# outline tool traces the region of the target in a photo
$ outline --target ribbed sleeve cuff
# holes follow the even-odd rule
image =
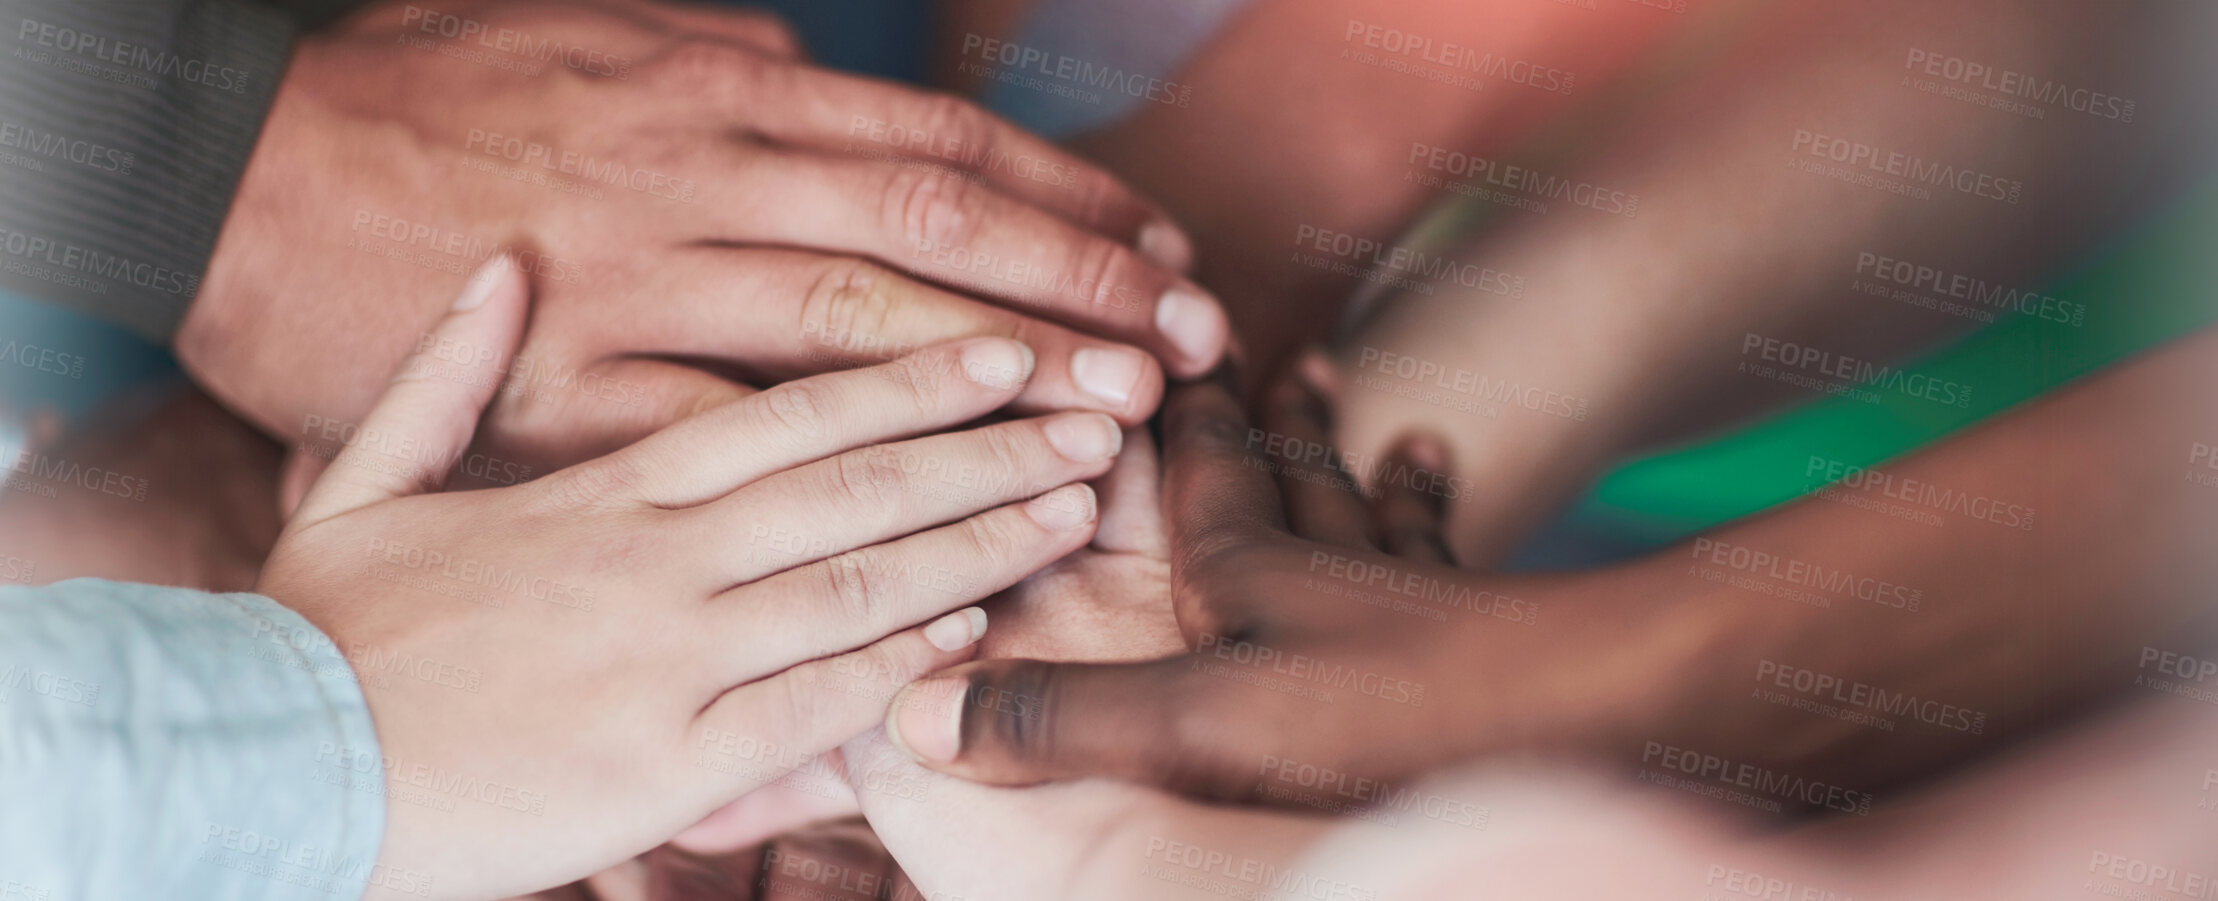
[[[287,13],[244,0],[16,0],[0,17],[0,287],[111,321],[166,345],[197,293],[230,202],[268,112],[295,33]]]

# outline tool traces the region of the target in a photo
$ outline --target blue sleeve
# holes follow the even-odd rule
[[[385,823],[383,768],[373,724],[353,670],[331,641],[304,618],[265,597],[79,579],[41,588],[0,588],[0,847],[0,897],[32,899],[120,898],[355,899],[370,881],[409,892],[429,892],[428,880],[374,866]]]

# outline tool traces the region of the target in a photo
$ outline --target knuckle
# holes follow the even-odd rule
[[[989,467],[987,471],[1008,474],[1013,481],[1035,468],[1029,464],[1042,458],[1045,445],[1044,437],[1035,440],[1029,433],[1020,435],[1015,429],[995,427],[975,431],[976,438],[974,454],[979,461]]]
[[[886,287],[892,275],[876,265],[862,260],[840,260],[824,267],[808,290],[801,308],[801,334],[846,351],[879,347],[898,300]]]
[[[1071,250],[1071,272],[1075,277],[1073,284],[1090,306],[1109,304],[1123,295],[1118,289],[1136,274],[1140,265],[1136,256],[1120,244],[1087,235],[1078,238],[1078,245]]]
[[[705,85],[740,87],[768,96],[774,93],[765,82],[776,66],[764,56],[723,41],[694,35],[675,41],[645,68],[650,80],[659,87],[676,89],[689,93],[697,92]]]
[[[827,594],[842,622],[868,624],[878,623],[884,614],[883,592],[872,572],[874,561],[869,551],[855,550],[827,558],[823,563]]]
[[[826,491],[833,499],[854,501],[870,510],[879,510],[895,505],[904,475],[889,451],[873,448],[843,454],[836,458],[831,466],[825,467]]]
[[[1054,773],[1063,753],[1055,723],[1061,708],[1059,693],[1062,689],[1061,667],[1037,661],[1022,661],[1011,666],[995,682],[974,681],[966,701],[991,713],[985,719],[991,732],[992,743],[1035,772]]]
[[[970,517],[964,521],[962,533],[976,563],[989,571],[1016,557],[1025,544],[1029,534],[1016,526],[1006,517],[987,514]]]
[[[969,181],[950,172],[916,167],[894,167],[888,175],[884,195],[884,213],[890,227],[918,249],[966,248],[980,230],[982,196]]]
[[[786,56],[795,56],[804,48],[798,31],[781,16],[765,11],[747,10],[741,12],[739,21],[743,22],[750,40],[764,50]]]
[[[975,152],[966,154],[980,159],[994,159],[996,150],[992,145],[995,130],[989,114],[974,104],[960,97],[945,93],[931,93],[924,96],[919,109],[920,127],[925,133],[933,135],[952,146],[957,144]]]
[[[626,454],[616,454],[586,465],[569,468],[535,482],[535,492],[549,511],[570,514],[607,510],[617,506],[619,499],[636,497],[642,474],[636,461]]]
[[[751,405],[772,433],[781,430],[798,436],[817,437],[829,429],[828,411],[834,409],[829,389],[817,382],[802,380],[784,384],[757,395]]]
[[[929,355],[913,354],[899,359],[895,365],[896,378],[906,389],[906,396],[912,405],[912,412],[919,417],[931,417],[941,408],[946,389],[946,379],[956,368],[950,354],[943,353]]]
[[[820,684],[822,674],[814,664],[788,670],[788,677],[770,680],[776,692],[767,705],[772,722],[783,726],[774,734],[803,736],[809,748],[814,748],[818,743],[815,739],[816,731],[826,723],[826,693]]]

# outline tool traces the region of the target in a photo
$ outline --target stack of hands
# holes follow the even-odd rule
[[[1471,444],[1426,428],[1439,411],[1351,390],[1344,356],[1288,351],[1251,370],[1224,304],[1196,283],[1197,238],[1104,168],[960,100],[812,66],[774,18],[630,0],[553,4],[490,0],[445,12],[606,52],[626,77],[530,77],[413,46],[423,9],[384,3],[301,41],[176,348],[198,387],[281,443],[281,529],[242,529],[254,589],[301,613],[348,653],[452,663],[471,690],[424,679],[362,680],[386,764],[481,776],[543,796],[540,804],[390,805],[379,864],[429,881],[370,886],[370,895],[624,899],[1222,897],[1421,898],[1468,890],[1470,874],[1507,866],[1518,898],[1642,891],[1640,875],[1739,856],[1853,883],[1828,855],[1873,835],[1829,824],[1834,850],[1749,835],[1740,822],[1621,795],[1622,783],[1522,770],[1535,757],[1661,774],[1658,755],[1712,754],[1831,786],[1786,813],[1837,809],[1993,748],[1995,732],[1875,736],[1746,698],[1751,668],[1772,660],[1924,690],[2001,716],[2047,712],[2089,697],[2141,634],[2194,620],[2189,578],[2142,577],[2122,562],[2072,585],[2128,584],[2151,600],[2104,632],[2084,610],[2021,623],[2002,600],[2051,578],[2033,566],[2000,588],[1973,583],[2045,552],[1980,536],[1939,563],[1806,504],[1729,527],[1718,540],[1895,574],[1950,598],[1911,629],[1860,605],[1816,626],[1801,611],[1726,597],[1684,572],[1701,547],[1578,573],[1501,573],[1486,568],[1565,481],[1550,463],[1596,464],[1624,446],[1520,448],[1533,472],[1505,468],[1456,509],[1433,481],[1358,479],[1329,449],[1356,446],[1388,471],[1472,475]],[[2025,446],[2112,463],[2197,426],[2122,418],[2122,392],[2212,377],[2208,337],[1904,465],[1906,473],[2028,479]],[[2031,764],[1938,794],[1889,849],[1963,827],[1932,805],[2005,796],[2052,774]],[[2039,671],[1959,664],[1965,647],[2038,647],[2078,628],[2096,649]],[[2039,482],[2038,507],[2104,511],[2062,524],[2066,540],[2119,529],[2102,487]],[[581,191],[552,189],[538,160],[620,161],[640,178]],[[1450,344],[1461,339],[1389,298],[1366,340]],[[1423,823],[1382,824],[1375,801],[1417,797]],[[2169,472],[2133,457],[2119,482],[2163,487]],[[1858,642],[1897,641],[1891,663],[1867,669]],[[1942,864],[1887,874],[1904,887]]]

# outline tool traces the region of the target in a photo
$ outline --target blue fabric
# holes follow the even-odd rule
[[[1041,0],[1012,49],[987,47],[981,36],[957,36],[964,66],[985,65],[988,82],[981,95],[985,105],[1023,127],[1050,138],[1063,139],[1108,126],[1150,102],[1179,106],[1183,87],[1175,79],[1177,69],[1249,0]]]
[[[305,619],[265,597],[80,579],[38,588],[0,587],[0,839],[0,897],[67,899],[354,899],[370,881],[409,892],[429,889],[425,877],[374,866],[385,825],[382,768],[361,772],[359,762],[382,760],[373,724],[353,671],[333,643]]]

